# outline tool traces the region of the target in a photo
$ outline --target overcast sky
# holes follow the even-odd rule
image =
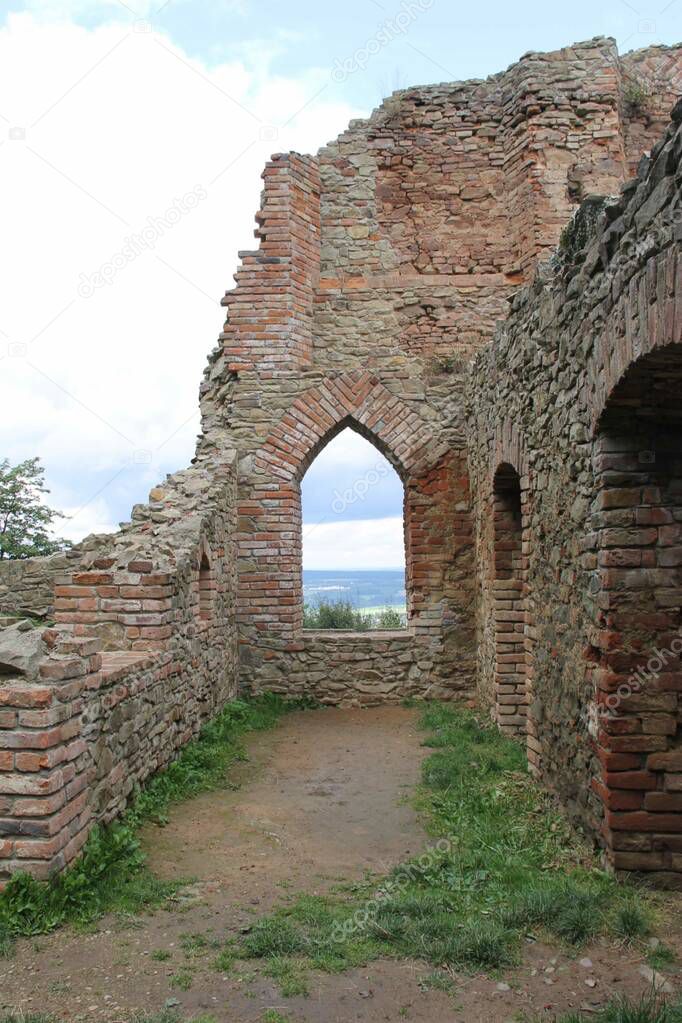
[[[221,295],[231,285],[239,248],[251,248],[263,163],[273,151],[314,151],[342,131],[350,118],[368,114],[389,91],[412,84],[485,76],[503,69],[528,49],[548,50],[599,34],[616,35],[622,51],[682,37],[682,0],[622,0],[468,4],[435,0],[354,0],[332,6],[307,0],[47,0],[0,0],[0,432],[0,454],[14,461],[38,454],[45,464],[52,503],[70,516],[60,531],[72,539],[115,526],[163,475],[189,463],[198,426],[197,395],[204,362],[222,326]],[[390,473],[380,478],[363,498],[334,505],[336,489],[347,489],[383,463],[380,455],[356,435],[341,435],[314,464],[305,483],[306,565],[335,568],[331,551],[347,550],[354,566],[388,567],[402,563],[401,485]],[[402,30],[388,46],[373,45],[383,24],[401,15]],[[93,285],[104,269],[106,286]],[[144,233],[146,248],[134,240]]]

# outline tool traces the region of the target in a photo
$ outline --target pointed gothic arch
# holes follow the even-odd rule
[[[292,653],[303,648],[303,628],[301,479],[320,451],[345,428],[349,426],[373,444],[397,470],[405,489],[404,523],[408,628],[425,639],[440,637],[448,614],[446,574],[453,571],[444,551],[447,537],[469,537],[469,525],[462,510],[461,497],[466,494],[466,482],[447,445],[435,437],[430,426],[412,406],[386,388],[371,372],[357,370],[322,381],[296,397],[254,456],[249,485],[243,489],[239,509],[239,619],[242,632],[242,660],[246,664],[278,659],[278,652]]]

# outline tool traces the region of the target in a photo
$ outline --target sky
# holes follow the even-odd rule
[[[465,4],[443,0],[349,0],[337,5],[289,0],[0,0],[0,456],[15,461],[38,454],[45,466],[51,504],[66,513],[59,532],[75,541],[92,532],[114,529],[160,479],[190,462],[198,429],[198,389],[205,361],[223,325],[220,297],[231,287],[239,249],[251,248],[263,166],[271,153],[292,149],[312,153],[341,132],[352,117],[366,116],[389,92],[409,85],[484,76],[504,69],[528,50],[548,50],[602,34],[615,35],[622,51],[682,39],[682,0],[607,0],[556,5],[539,2]],[[370,473],[380,457],[372,446],[344,434],[322,453],[306,485],[307,562],[311,568],[343,545],[356,567],[393,567],[402,564],[399,482],[382,479],[369,494],[322,522],[340,460],[348,486]]]

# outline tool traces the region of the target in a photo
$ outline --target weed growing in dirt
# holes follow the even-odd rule
[[[157,1013],[150,1015],[146,1014],[134,1016],[128,1023],[219,1023],[214,1016],[203,1014],[199,1016],[194,1016],[190,1019],[183,1019],[178,1013],[177,1009],[166,1008]]]
[[[200,958],[206,955],[212,950],[216,950],[220,948],[220,943],[217,939],[208,937],[200,933],[182,934],[180,944],[182,950],[187,958],[192,959]]]
[[[571,1014],[561,1017],[556,1023],[587,1023],[588,1019],[592,1023],[680,1023],[682,1019],[682,1001],[668,1003],[654,995],[646,995],[640,1001],[635,1002],[626,998],[613,1000],[605,1007],[597,1012]]]
[[[309,992],[307,980],[300,963],[295,960],[284,957],[275,956],[268,959],[263,971],[264,975],[277,981],[282,997],[308,996]]]
[[[187,968],[182,968],[170,978],[170,983],[171,987],[178,989],[182,991],[187,991],[191,989],[193,982],[193,975],[191,970]]]
[[[599,934],[632,941],[645,937],[651,930],[651,913],[641,893],[604,873],[549,797],[528,776],[522,747],[461,708],[435,704],[425,707],[421,721],[428,734],[425,744],[434,750],[425,761],[418,804],[435,838],[444,838],[427,855],[396,868],[383,881],[369,880],[330,897],[303,896],[258,922],[241,943],[240,956],[268,960],[286,955],[315,968],[338,972],[382,956],[423,959],[436,966],[489,971],[515,963],[523,935],[541,931],[576,947]]]
[[[58,1023],[56,1017],[50,1015],[38,1014],[30,1014],[26,1015],[22,1013],[16,1014],[11,1013],[0,1016],[0,1023]]]
[[[182,1023],[177,1011],[173,1009],[164,1009],[159,1012],[152,1015],[147,1014],[137,1015],[133,1017],[130,1023]]]
[[[622,937],[625,941],[629,942],[647,937],[651,933],[652,923],[651,913],[647,907],[635,901],[626,901],[615,910],[613,922],[614,931]]]
[[[662,943],[658,943],[655,947],[648,948],[646,954],[648,965],[657,970],[664,969],[672,966],[676,960],[676,956],[674,950]]]
[[[455,989],[455,984],[451,977],[443,971],[434,971],[419,979],[418,983],[419,989],[425,992],[436,990],[451,994]]]
[[[286,1017],[273,1008],[265,1011],[262,1017],[262,1023],[289,1023],[289,1017]]]
[[[14,946],[14,942],[9,930],[0,924],[0,960],[8,958],[13,954]]]
[[[227,769],[237,760],[245,757],[241,738],[246,732],[270,727],[293,706],[270,694],[254,700],[234,700],[204,728],[198,738],[185,746],[174,763],[148,781],[125,814],[110,826],[92,830],[78,863],[51,882],[39,882],[27,875],[15,875],[0,896],[0,955],[8,954],[14,937],[45,933],[67,922],[83,926],[111,911],[130,914],[162,904],[177,891],[181,883],[160,881],[146,867],[138,836],[140,825],[149,821],[165,823],[170,804],[227,784]]]

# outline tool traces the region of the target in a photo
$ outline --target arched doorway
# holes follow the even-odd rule
[[[682,689],[682,361],[682,346],[671,344],[634,362],[611,393],[599,420],[594,459],[596,490],[593,520],[597,528],[598,584],[597,678],[596,711],[593,729],[603,777],[594,784],[605,805],[607,836],[614,865],[619,870],[679,870],[682,823],[682,738],[679,725],[679,694]]]

